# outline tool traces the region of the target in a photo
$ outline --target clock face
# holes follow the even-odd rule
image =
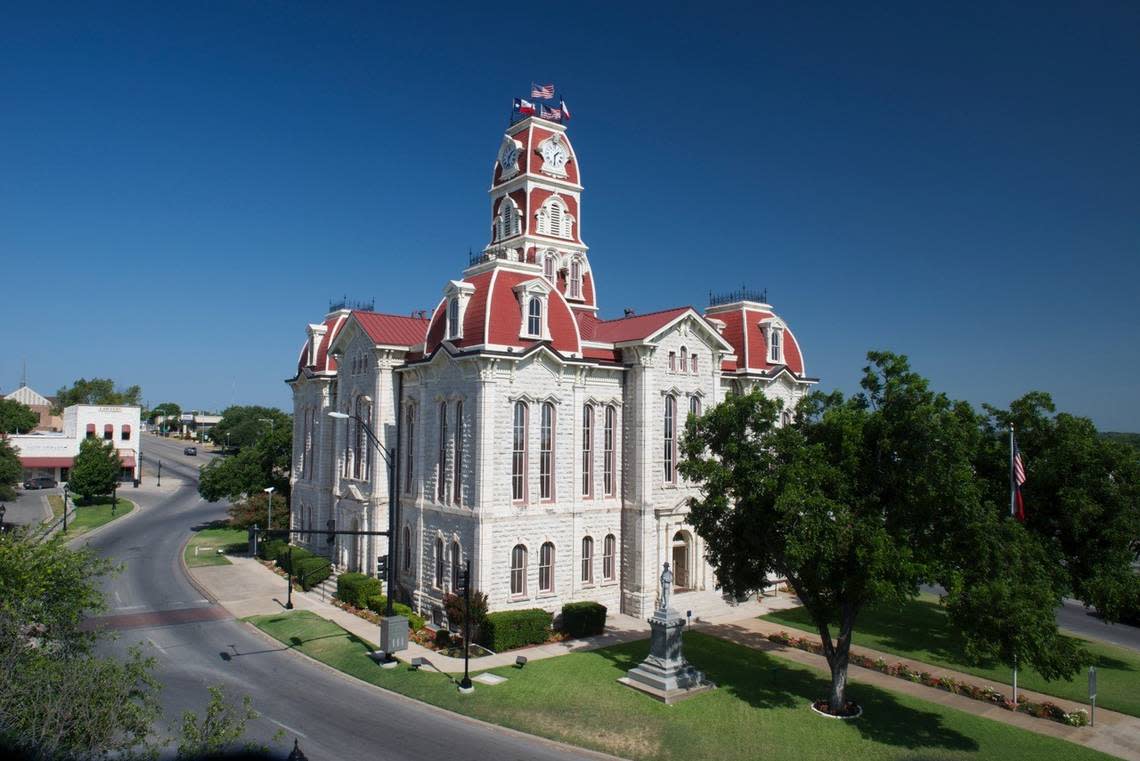
[[[508,137],[504,141],[500,149],[498,156],[498,161],[503,170],[503,174],[508,174],[517,171],[517,163],[520,153],[520,149],[514,140]]]
[[[570,157],[567,146],[558,135],[554,135],[539,146],[539,152],[543,160],[543,170],[561,176],[565,175],[564,168]]]

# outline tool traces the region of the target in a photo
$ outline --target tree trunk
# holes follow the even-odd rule
[[[841,714],[847,706],[846,692],[850,645],[855,615],[854,611],[844,606],[841,615],[838,636],[833,643],[826,625],[820,627],[824,647],[824,651],[831,673],[831,687],[828,701],[830,714]]]
[[[847,704],[846,693],[848,659],[845,653],[842,658],[829,659],[832,680],[829,698],[829,709],[831,713],[841,713]]]

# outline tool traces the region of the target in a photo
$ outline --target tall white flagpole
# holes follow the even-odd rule
[[[1010,513],[1011,517],[1016,517],[1016,511],[1015,507],[1016,497],[1015,479],[1014,468],[1014,426],[1011,421],[1009,429],[1010,430],[1009,439],[1010,448],[1009,461],[1010,483]],[[1018,701],[1017,679],[1018,677],[1017,654],[1014,652],[1013,663],[1013,679],[1012,683],[1013,693],[1013,702],[1016,708]]]

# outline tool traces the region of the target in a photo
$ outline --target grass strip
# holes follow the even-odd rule
[[[248,533],[244,530],[221,526],[198,529],[188,542],[184,551],[184,559],[188,567],[226,565],[231,564],[225,554],[244,552],[248,546]]]

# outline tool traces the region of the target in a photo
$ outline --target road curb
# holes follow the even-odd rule
[[[184,575],[194,589],[213,605],[217,605],[223,608],[228,612],[231,612],[200,583],[194,577],[185,561],[185,551],[188,544],[193,535],[189,535],[186,539],[179,547],[178,556],[179,565]]]
[[[269,635],[245,619],[234,618],[239,622],[265,640],[279,646],[285,651],[299,657],[344,680],[360,684],[372,689],[378,690],[388,695],[444,718],[463,721],[480,728],[502,732],[517,738],[537,742],[565,752],[577,754],[600,761],[628,761],[621,757],[524,732],[515,729],[444,709],[431,704],[376,685],[336,669],[285,644]]]

